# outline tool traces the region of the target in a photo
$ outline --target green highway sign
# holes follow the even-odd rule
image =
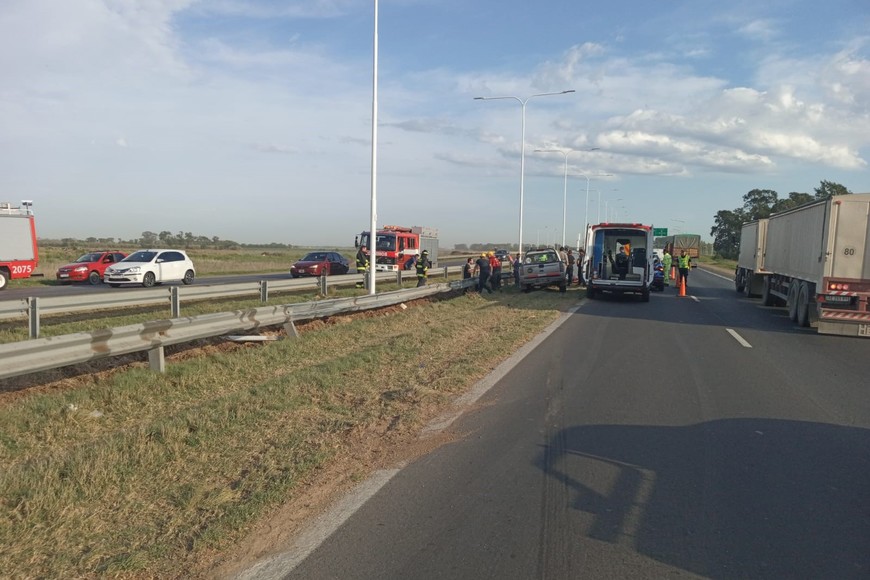
[[[653,235],[658,237],[659,236],[667,236],[668,234],[668,229],[666,228],[653,228]]]

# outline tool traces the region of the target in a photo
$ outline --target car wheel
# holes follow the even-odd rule
[[[88,282],[92,285],[96,285],[100,283],[101,283],[102,279],[100,275],[97,271],[91,271],[89,274],[88,278]]]
[[[182,280],[183,284],[188,285],[192,284],[194,280],[195,275],[193,271],[194,270],[187,270]]]
[[[147,272],[143,277],[142,286],[148,288],[155,286],[156,279],[155,274],[151,272]]]

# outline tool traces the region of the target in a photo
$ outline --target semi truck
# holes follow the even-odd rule
[[[433,228],[420,226],[409,227],[392,225],[386,225],[376,231],[375,246],[375,261],[369,258],[369,262],[374,265],[376,271],[395,271],[410,269],[416,257],[426,250],[433,267],[438,267],[438,230]],[[355,247],[361,247],[368,258],[370,243],[369,231],[362,231],[355,239]]]
[[[809,203],[771,216],[767,219],[745,223],[741,231],[740,251],[735,274],[735,289],[747,295],[760,294],[763,305],[785,304],[790,318],[802,327],[813,326],[822,334],[870,337],[870,254],[867,250],[867,241],[870,236],[870,194],[849,194]]]
[[[692,259],[692,268],[696,268],[700,255],[700,247],[701,237],[697,234],[677,234],[657,239],[657,241],[661,246],[665,250],[672,256],[675,262],[684,249],[687,255]]]
[[[653,262],[653,226],[634,223],[603,223],[588,226],[586,244],[587,252],[582,265],[587,285],[587,297],[593,299],[600,293],[604,292],[614,294],[639,294],[644,302],[648,302],[654,275]]]
[[[14,206],[8,202],[0,202],[0,290],[5,289],[11,279],[29,278],[34,274],[38,264],[38,249],[35,225],[31,201],[23,201],[21,206]]]

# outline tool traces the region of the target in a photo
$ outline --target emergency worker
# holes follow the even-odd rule
[[[495,256],[494,252],[490,251],[488,255],[491,271],[490,284],[493,290],[501,290],[501,262],[498,257]]]
[[[488,283],[491,276],[491,268],[487,253],[481,253],[481,256],[475,261],[475,270],[479,276],[478,281],[478,292],[482,293],[485,288],[491,295],[492,291]]]
[[[355,283],[357,288],[368,287],[368,277],[369,263],[368,258],[364,251],[362,246],[360,246],[356,255],[356,268],[357,274],[363,274],[364,277],[363,281]]]
[[[663,254],[662,265],[663,263],[664,285],[669,286],[670,275],[670,271],[672,266],[672,257],[667,248],[665,248]]]
[[[416,264],[417,288],[425,285],[427,280],[428,270],[431,265],[428,255],[428,250],[423,250]]]
[[[680,278],[680,282],[678,283],[678,287],[685,283],[687,287],[687,281],[691,264],[691,257],[688,256],[685,249],[683,249],[678,259],[678,266]]]

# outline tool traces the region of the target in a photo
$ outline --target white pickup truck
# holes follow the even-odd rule
[[[525,292],[529,292],[534,288],[541,288],[549,286],[558,286],[561,292],[566,292],[567,288],[566,269],[557,252],[552,249],[528,251],[525,255],[520,268],[520,288]]]

